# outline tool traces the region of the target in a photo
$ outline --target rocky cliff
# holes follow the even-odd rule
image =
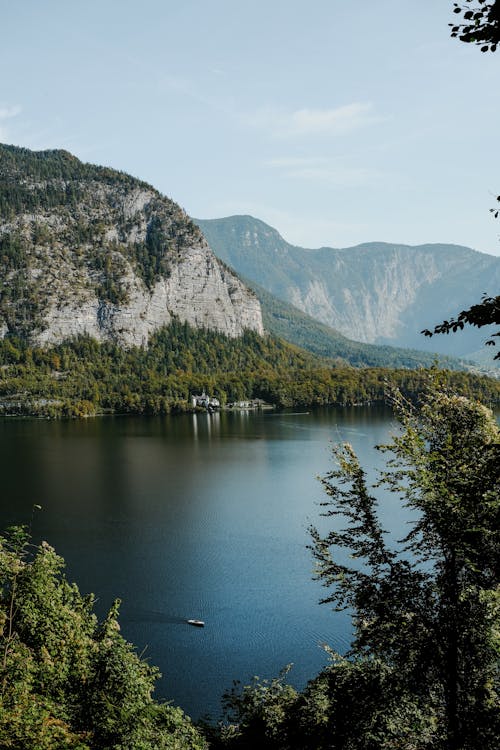
[[[216,254],[246,278],[257,283],[268,291],[354,340],[373,344],[397,346],[462,356],[471,356],[481,348],[487,335],[487,330],[468,329],[454,336],[436,336],[429,340],[420,334],[421,329],[429,328],[479,301],[483,293],[496,294],[500,285],[500,259],[462,246],[436,244],[409,246],[384,243],[369,243],[346,249],[323,248],[310,250],[290,245],[273,228],[250,216],[234,216],[215,220],[196,220]]]
[[[0,145],[0,336],[17,335],[42,345],[56,342],[78,334],[87,334],[99,340],[114,340],[124,345],[145,345],[151,333],[170,322],[174,316],[195,326],[215,329],[234,338],[247,329],[263,333],[260,303],[232,271],[214,256],[200,231],[177,205],[147,184],[115,170],[84,164],[66,151],[32,152],[26,149]]]

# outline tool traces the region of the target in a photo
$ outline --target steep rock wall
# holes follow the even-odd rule
[[[83,164],[65,152],[35,152],[0,146],[0,252],[5,260],[0,273],[0,335],[21,335],[43,346],[81,334],[87,334],[99,340],[114,340],[123,345],[145,345],[154,331],[170,322],[174,316],[195,326],[214,329],[233,337],[240,336],[246,328],[263,334],[260,305],[256,297],[212,252],[200,231],[177,205],[144,183],[114,171]]]

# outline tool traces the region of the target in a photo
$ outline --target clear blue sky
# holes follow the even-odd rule
[[[113,166],[147,180],[198,218],[213,218],[238,213],[252,214],[276,227],[288,241],[305,246],[346,246],[373,240],[408,243],[453,242],[500,255],[500,225],[488,212],[500,190],[500,53],[484,54],[449,37],[448,23],[454,19],[451,0],[199,0],[0,0],[2,41],[0,48],[0,141],[36,149],[65,148],[86,161]]]

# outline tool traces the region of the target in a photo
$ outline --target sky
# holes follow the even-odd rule
[[[234,214],[250,214],[274,226],[289,242],[306,247],[346,247],[371,240],[402,243],[450,242],[500,256],[500,224],[489,212],[500,192],[500,52],[485,54],[450,37],[448,24],[455,20],[450,0],[179,0],[0,0],[0,141],[38,150],[64,148],[83,160],[120,169],[151,183],[196,218],[217,218]]]

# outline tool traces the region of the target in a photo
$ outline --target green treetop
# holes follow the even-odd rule
[[[414,516],[408,533],[397,548],[390,546],[377,514],[377,501],[367,486],[365,474],[349,444],[334,450],[338,466],[322,480],[328,497],[325,515],[348,521],[345,528],[336,527],[324,537],[312,528],[318,577],[330,590],[324,601],[353,610],[355,636],[350,657],[380,660],[392,673],[388,694],[381,697],[388,706],[392,694],[411,701],[434,729],[420,747],[472,750],[478,747],[496,749],[500,732],[498,687],[500,534],[500,432],[492,413],[480,404],[432,386],[416,409],[397,395],[394,404],[404,430],[382,449],[392,454],[377,485],[399,495]],[[348,565],[338,556],[341,548],[348,548],[356,564]]]
[[[76,586],[68,583],[62,575],[64,562],[46,542],[33,546],[24,528],[14,528],[0,538],[0,747],[18,750],[189,750],[204,750],[206,743],[180,709],[153,701],[152,694],[159,671],[139,658],[134,649],[121,635],[117,618],[119,601],[115,602],[102,624],[93,612],[94,596],[82,596]]]

